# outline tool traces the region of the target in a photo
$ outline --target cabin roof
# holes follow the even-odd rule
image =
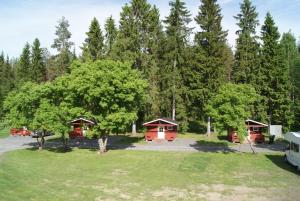
[[[249,119],[248,119],[245,121],[246,123],[251,122],[255,124],[261,125],[267,127],[268,127],[268,125],[260,122]]]
[[[151,124],[152,123],[158,121],[163,121],[169,124],[175,125],[178,126],[178,122],[174,120],[167,118],[159,118],[145,123],[143,125]]]
[[[69,122],[71,124],[73,124],[79,121],[85,123],[89,124],[93,124],[94,126],[95,122],[82,117],[79,118],[75,119]]]

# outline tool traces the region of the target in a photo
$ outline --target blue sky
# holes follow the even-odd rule
[[[18,57],[20,54],[26,42],[32,43],[35,37],[40,39],[42,46],[48,48],[50,52],[55,53],[50,47],[55,37],[54,33],[57,21],[61,16],[65,16],[69,21],[72,34],[72,41],[75,42],[77,52],[79,52],[79,47],[83,42],[91,20],[95,15],[103,27],[104,20],[111,15],[117,20],[122,7],[128,0],[35,0],[0,0],[1,5],[0,10],[0,50],[12,57]],[[300,17],[299,13],[300,9],[300,0],[253,0],[252,2],[258,8],[260,24],[262,24],[266,13],[270,11],[281,33],[291,31],[299,41],[300,31]],[[235,32],[237,28],[233,16],[239,12],[239,5],[242,0],[220,0],[218,1],[222,8],[223,20],[223,25],[224,29],[229,30],[228,41],[230,45],[234,47],[236,37]],[[155,4],[160,10],[162,20],[169,12],[168,0],[149,0],[150,4]],[[188,8],[194,17],[197,13],[200,4],[200,0],[185,0]],[[195,21],[189,26],[196,27]]]

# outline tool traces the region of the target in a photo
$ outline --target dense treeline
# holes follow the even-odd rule
[[[170,13],[165,19],[161,20],[158,8],[144,0],[133,0],[124,5],[120,14],[119,28],[112,16],[108,17],[102,27],[96,18],[92,19],[89,29],[86,33],[86,38],[81,47],[82,51],[81,55],[77,56],[74,49],[68,22],[64,17],[59,20],[55,33],[56,37],[51,47],[57,50],[57,55],[51,55],[46,49],[42,48],[39,40],[35,39],[32,44],[26,43],[20,58],[15,61],[5,57],[4,52],[0,56],[0,102],[1,106],[8,92],[23,85],[25,82],[44,83],[71,72],[71,63],[75,60],[86,62],[107,59],[131,63],[133,69],[139,70],[143,78],[149,82],[146,91],[147,97],[145,101],[138,109],[138,123],[142,122],[155,117],[167,117],[179,120],[181,131],[200,129],[204,127],[208,117],[207,106],[210,100],[218,94],[220,88],[228,83],[239,84],[246,84],[254,88],[258,95],[248,117],[260,121],[273,124],[282,124],[286,130],[300,127],[300,56],[295,37],[291,32],[285,33],[281,36],[271,14],[267,13],[265,20],[260,27],[257,10],[250,0],[245,0],[241,3],[239,12],[234,17],[238,26],[236,44],[234,52],[227,43],[227,31],[222,28],[222,9],[216,0],[200,0],[197,16],[192,17],[183,0],[174,0],[170,2]],[[189,24],[194,19],[200,31],[194,32]],[[0,106],[0,115],[3,116],[3,110]],[[260,34],[255,31],[261,29]]]

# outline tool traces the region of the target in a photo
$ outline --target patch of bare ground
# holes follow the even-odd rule
[[[132,196],[129,191],[125,191],[124,188],[102,189],[103,196],[97,197],[94,201],[108,201],[129,200],[138,201],[142,200],[167,201],[185,200],[192,201],[258,201],[256,200],[265,201],[290,201],[299,200],[300,194],[295,188],[284,189],[270,188],[259,188],[243,186],[235,186],[220,184],[207,185],[203,184],[198,185],[190,186],[186,188],[179,188],[165,187],[152,191],[148,190],[141,192],[136,196]]]
[[[128,174],[128,171],[127,171],[120,169],[114,169],[112,173],[113,176],[124,176]]]

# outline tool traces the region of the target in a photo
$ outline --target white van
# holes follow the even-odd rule
[[[287,161],[293,165],[296,166],[299,171],[300,171],[300,154],[299,150],[300,140],[300,132],[289,132],[284,136],[285,138],[289,143],[289,145],[285,152],[286,156],[285,156]]]

